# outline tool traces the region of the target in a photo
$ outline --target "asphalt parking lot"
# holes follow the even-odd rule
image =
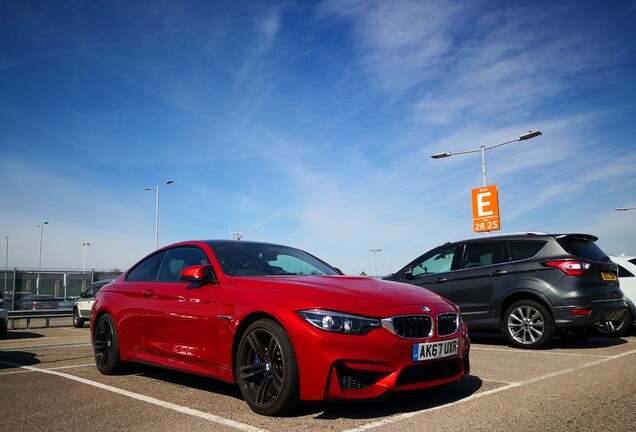
[[[583,343],[572,344],[557,338],[546,350],[532,351],[510,348],[499,335],[472,334],[471,378],[435,389],[397,394],[383,401],[308,404],[285,418],[269,418],[254,414],[241,398],[237,387],[211,379],[145,366],[135,366],[127,375],[103,377],[94,366],[88,328],[78,329],[68,326],[10,330],[7,339],[0,341],[0,431],[83,431],[87,430],[114,431],[130,430],[141,431],[362,431],[511,431],[549,430],[554,431],[636,431],[636,337],[618,338],[593,338]]]

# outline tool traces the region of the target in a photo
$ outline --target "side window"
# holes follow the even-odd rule
[[[160,264],[157,279],[157,281],[166,282],[174,282],[179,281],[180,272],[184,269],[191,266],[209,264],[209,260],[203,251],[194,247],[181,247],[166,251]]]
[[[436,273],[447,272],[451,270],[451,268],[456,249],[456,245],[439,248],[424,256],[423,256],[421,260],[414,262],[412,266],[412,272],[413,276],[417,276]]]
[[[534,256],[545,246],[546,242],[544,241],[510,241],[509,245],[513,260],[516,261],[530,258]]]
[[[127,274],[126,280],[135,282],[140,281],[155,281],[157,275],[157,271],[160,263],[163,257],[164,253],[158,253],[148,258],[140,263]]]
[[[618,277],[621,278],[630,277],[634,277],[634,273],[633,275],[631,272],[620,265],[617,264],[618,268]]]
[[[476,243],[470,243],[466,244],[465,252],[462,262],[462,269],[471,268],[499,264],[507,261],[507,255],[505,246],[505,242],[495,241],[490,242]]]

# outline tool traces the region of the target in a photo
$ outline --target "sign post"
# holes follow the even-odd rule
[[[501,229],[499,213],[498,194],[498,190],[496,185],[479,187],[472,190],[473,227],[475,232],[487,232]]]

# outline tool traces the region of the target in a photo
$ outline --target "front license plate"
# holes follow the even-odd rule
[[[616,281],[617,279],[616,275],[614,273],[606,272],[601,272],[602,279],[608,281]]]
[[[433,342],[414,344],[412,352],[412,358],[414,362],[436,359],[442,358],[455,355],[458,353],[458,340],[456,337],[455,339]]]

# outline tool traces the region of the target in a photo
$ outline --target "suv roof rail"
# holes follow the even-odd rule
[[[490,234],[486,236],[482,235],[477,235],[453,240],[442,243],[441,245],[444,245],[458,242],[463,241],[481,239],[487,239],[495,237],[511,236],[520,235],[518,236],[525,235],[531,236],[538,235],[551,235],[550,233],[537,231],[529,231],[527,232],[504,232],[500,233]]]

